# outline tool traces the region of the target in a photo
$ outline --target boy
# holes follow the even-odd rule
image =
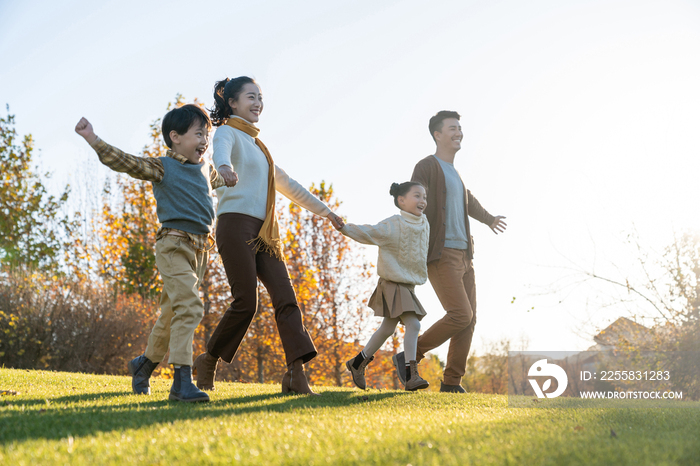
[[[158,219],[162,225],[156,236],[156,264],[163,280],[163,290],[160,303],[161,313],[152,330],[145,352],[127,364],[132,377],[132,389],[137,394],[150,394],[149,377],[170,349],[168,364],[174,364],[175,373],[169,399],[184,402],[209,401],[209,396],[191,383],[192,348],[194,332],[203,317],[203,305],[199,297],[199,286],[206,269],[210,236],[215,217],[211,190],[225,185],[232,186],[236,184],[237,176],[228,185],[215,169],[201,158],[207,148],[211,121],[204,111],[197,106],[189,104],[172,110],[165,115],[162,126],[163,137],[169,149],[166,157],[135,157],[109,145],[96,136],[91,124],[83,117],[74,128],[96,151],[101,162],[115,171],[126,173],[137,179],[151,181],[156,202]]]

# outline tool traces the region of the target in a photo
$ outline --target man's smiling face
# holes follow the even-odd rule
[[[443,122],[441,130],[435,131],[434,135],[437,145],[441,148],[456,152],[461,149],[461,142],[463,138],[462,128],[459,122],[456,118],[445,118]]]

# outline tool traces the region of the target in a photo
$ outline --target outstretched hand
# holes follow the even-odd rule
[[[219,174],[223,177],[226,187],[232,187],[236,185],[238,181],[238,176],[236,172],[232,170],[232,168],[227,165],[222,165],[219,169]]]
[[[86,118],[82,117],[75,127],[75,131],[85,139],[88,143],[92,144],[97,138],[94,132],[91,124]]]
[[[505,231],[507,226],[506,222],[502,221],[507,217],[503,216],[496,216],[493,223],[489,226],[495,234],[501,233]]]
[[[333,226],[336,230],[338,230],[342,229],[345,225],[343,219],[331,211],[327,216],[327,217],[331,222]]]

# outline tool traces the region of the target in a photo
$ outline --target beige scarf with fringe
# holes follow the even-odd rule
[[[258,236],[248,242],[254,244],[256,252],[261,251],[267,252],[280,260],[285,261],[283,250],[275,208],[276,189],[275,184],[275,165],[269,151],[258,137],[260,130],[249,122],[240,118],[229,118],[225,124],[229,126],[244,132],[254,138],[256,144],[261,150],[266,157],[269,165],[267,198],[266,211],[266,216]]]

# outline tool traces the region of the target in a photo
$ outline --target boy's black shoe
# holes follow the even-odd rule
[[[441,383],[440,392],[455,393],[466,393],[466,390],[460,385],[450,385],[444,384],[441,380]]]
[[[158,365],[160,363],[155,363],[151,361],[143,355],[141,355],[128,362],[128,369],[132,376],[132,388],[135,394],[150,395],[150,385],[149,380],[152,373]]]
[[[406,387],[406,381],[405,366],[406,368],[405,353],[401,352],[391,357],[394,365],[396,369],[397,375],[402,384]]]
[[[192,382],[191,367],[189,366],[182,366],[179,368],[175,368],[174,380],[169,395],[169,400],[174,401],[192,402],[205,401],[210,401],[209,396],[204,392],[198,389]]]

